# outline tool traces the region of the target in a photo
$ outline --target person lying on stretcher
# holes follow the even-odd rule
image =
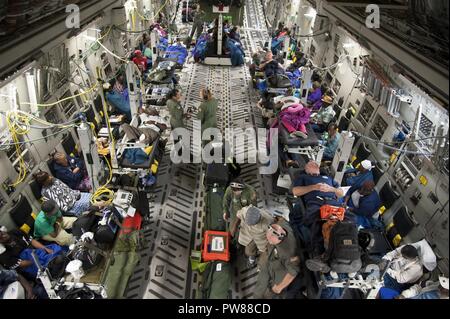
[[[138,112],[139,112],[139,117],[141,122],[139,127],[135,127],[128,124],[124,124],[120,127],[125,133],[128,139],[138,141],[144,144],[149,145],[153,143],[168,126],[164,118],[160,117],[158,111],[152,108],[146,109],[140,108]]]

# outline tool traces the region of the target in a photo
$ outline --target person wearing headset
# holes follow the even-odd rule
[[[267,256],[267,260],[261,262],[260,270],[254,292],[254,299],[295,299],[301,288],[300,267],[300,258],[298,252],[297,243],[292,230],[286,221],[282,223],[269,225],[266,233],[266,237],[268,242]]]
[[[217,114],[218,100],[213,97],[212,92],[207,88],[205,88],[200,90],[200,97],[203,102],[201,104],[198,111],[197,115],[197,119],[201,121],[202,137],[204,131],[209,128],[217,128]]]
[[[236,224],[237,212],[243,208],[250,205],[257,206],[257,195],[255,189],[251,186],[244,183],[243,179],[238,177],[232,181],[226,190],[224,195],[223,206],[223,217],[225,221],[229,222],[230,227]],[[239,238],[238,231],[237,229],[233,238],[233,242],[234,246],[238,246],[237,238]]]

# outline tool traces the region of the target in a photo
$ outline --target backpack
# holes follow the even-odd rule
[[[339,273],[349,273],[358,271],[362,267],[361,256],[361,252],[358,239],[358,232],[356,224],[348,222],[338,222],[331,228],[328,251],[330,265],[333,270]]]

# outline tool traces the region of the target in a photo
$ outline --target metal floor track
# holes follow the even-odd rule
[[[143,299],[195,299],[200,282],[198,274],[190,271],[190,259],[191,249],[200,250],[202,238],[204,213],[203,204],[204,194],[202,164],[172,164],[169,154],[172,144],[168,143],[157,177],[157,183],[152,193],[148,195],[150,204],[150,216],[143,226],[145,239],[150,244],[140,252],[140,261],[131,277],[125,294],[126,298]],[[258,97],[251,85],[251,81],[247,66],[235,67],[216,67],[187,63],[182,72],[180,81],[184,98],[184,108],[197,108],[200,103],[199,90],[207,85],[219,101],[219,111],[218,122],[223,131],[227,128],[263,127],[261,113],[256,104]],[[259,0],[247,0],[244,9],[244,37],[243,42],[248,59],[258,46],[263,47],[268,35],[264,20],[262,7]],[[271,178],[259,175],[258,164],[243,164],[241,175],[248,184],[253,186],[258,191],[258,207],[269,209],[284,200],[278,196],[271,194]],[[231,298],[236,299],[252,298],[252,289],[257,281],[257,269],[246,269],[244,260],[238,259],[234,266]],[[176,20],[179,29],[185,33],[189,31],[188,24],[181,24],[181,7]],[[193,122],[188,120],[187,127],[192,130]],[[224,136],[228,140],[233,136]],[[260,145],[266,142],[258,141]],[[236,145],[239,150],[241,145]]]

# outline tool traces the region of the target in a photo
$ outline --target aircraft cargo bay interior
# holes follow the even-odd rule
[[[0,299],[304,299],[448,299],[449,253],[449,81],[449,2],[444,0],[191,0],[0,0]]]

